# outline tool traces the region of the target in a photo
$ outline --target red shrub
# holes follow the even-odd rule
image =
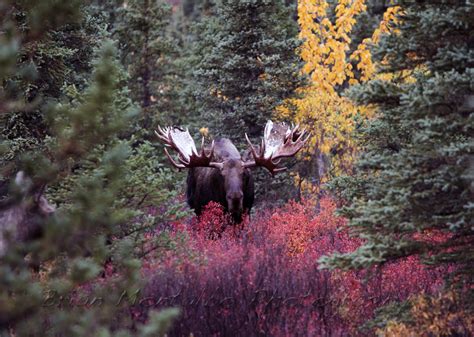
[[[195,336],[352,336],[360,333],[356,328],[373,315],[375,308],[390,301],[406,299],[410,294],[422,291],[431,292],[441,285],[441,275],[438,271],[428,270],[414,258],[394,264],[390,264],[372,272],[332,272],[319,270],[316,261],[323,255],[335,251],[349,252],[360,245],[359,241],[349,237],[344,229],[345,219],[334,216],[335,204],[329,197],[320,201],[318,213],[309,201],[291,202],[280,208],[258,214],[238,232],[229,224],[229,220],[220,206],[211,203],[199,219],[194,219],[189,226],[177,223],[175,234],[185,233],[188,239],[185,251],[172,252],[163,257],[159,263],[151,263],[144,273],[150,280],[142,295],[148,300],[140,302],[133,310],[144,318],[149,309],[176,306],[181,308],[183,314],[169,335],[175,336],[188,336],[191,332]]]
[[[205,206],[202,215],[193,219],[192,228],[201,234],[203,234],[212,239],[215,239],[220,236],[230,222],[230,216],[226,214],[223,208],[219,203],[211,201],[208,205]]]

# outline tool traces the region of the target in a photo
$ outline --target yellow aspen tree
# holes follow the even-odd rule
[[[350,52],[351,35],[357,16],[367,10],[365,0],[338,0],[332,17],[328,0],[299,0],[298,5],[298,21],[300,28],[299,36],[303,43],[299,51],[305,63],[302,71],[309,79],[308,85],[298,89],[299,97],[287,101],[277,109],[277,117],[291,120],[307,128],[312,134],[306,153],[309,169],[305,177],[297,175],[296,180],[303,190],[318,193],[320,185],[331,176],[350,171],[356,147],[352,134],[357,116],[363,119],[371,116],[371,109],[354,106],[351,101],[341,95],[341,90],[374,77],[375,68],[370,55],[369,45],[378,42],[381,34],[390,32],[392,24],[396,22],[401,7],[394,6],[387,9],[379,26],[369,38],[364,39],[354,51]]]

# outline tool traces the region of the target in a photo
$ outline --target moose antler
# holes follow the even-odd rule
[[[245,133],[245,136],[250,148],[254,160],[243,163],[245,167],[250,167],[261,166],[265,168],[273,175],[278,172],[286,170],[286,167],[278,167],[281,158],[294,156],[305,144],[309,138],[309,134],[304,140],[305,130],[301,131],[298,130],[299,125],[293,128],[288,127],[285,123],[274,124],[272,121],[268,121],[264,130],[264,137],[262,140],[260,148],[257,151]]]
[[[212,161],[214,153],[214,141],[212,142],[209,154],[206,154],[204,146],[204,136],[202,139],[201,149],[199,153],[197,150],[194,141],[190,135],[188,129],[185,131],[179,128],[173,127],[169,127],[161,128],[160,125],[155,133],[162,142],[168,147],[170,147],[178,153],[178,159],[179,163],[173,159],[165,147],[165,152],[170,161],[178,169],[197,167],[207,167],[222,168],[222,163]]]

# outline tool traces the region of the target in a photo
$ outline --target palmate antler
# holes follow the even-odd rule
[[[190,135],[187,128],[185,132],[181,129],[173,127],[166,127],[164,128],[158,127],[158,133],[156,130],[155,133],[164,144],[168,147],[170,147],[178,153],[178,159],[179,163],[173,159],[165,147],[165,152],[171,163],[179,169],[197,167],[207,167],[222,168],[223,164],[221,163],[212,161],[214,153],[214,141],[212,142],[210,151],[207,155],[204,146],[204,136],[202,139],[201,149],[198,154],[194,141]]]
[[[257,151],[245,133],[245,136],[250,148],[253,157],[253,161],[248,161],[244,163],[244,167],[250,167],[261,166],[265,168],[273,175],[278,172],[286,170],[286,167],[278,167],[281,158],[294,156],[305,144],[309,138],[309,134],[304,140],[305,130],[298,131],[299,125],[293,128],[288,127],[285,123],[274,124],[272,121],[268,121],[265,127],[264,134],[260,147]]]

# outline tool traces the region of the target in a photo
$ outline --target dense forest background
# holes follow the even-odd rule
[[[470,1],[303,0],[299,1],[235,0],[114,1],[0,0],[0,336],[9,336],[421,336],[469,336],[473,335],[474,207],[474,95],[473,6]],[[202,216],[195,217],[184,202],[185,172],[173,171],[154,132],[159,125],[187,126],[195,139],[228,136],[242,152],[246,150],[245,133],[257,144],[269,119],[302,125],[311,135],[306,147],[285,165],[290,169],[274,177],[256,169],[256,206],[241,228],[222,228],[227,216],[217,204],[210,204]]]

